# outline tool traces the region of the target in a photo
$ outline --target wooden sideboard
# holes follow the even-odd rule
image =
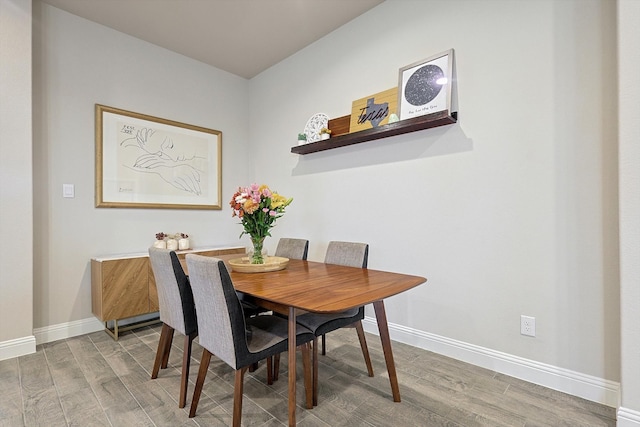
[[[120,332],[158,322],[158,317],[122,327],[117,324],[121,320],[158,312],[159,306],[155,279],[147,253],[135,254],[98,257],[91,259],[92,303],[92,312],[100,320],[105,323],[105,330],[117,341]],[[182,260],[187,253],[195,253],[206,256],[212,256],[228,254],[244,254],[246,250],[242,247],[230,248],[209,248],[175,251]],[[111,321],[113,326],[108,326]]]

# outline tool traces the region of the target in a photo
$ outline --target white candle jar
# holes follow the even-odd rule
[[[186,250],[190,248],[190,242],[188,238],[182,238],[178,240],[178,246],[179,250]]]
[[[162,249],[166,249],[166,242],[163,240],[156,240],[153,245],[154,248]]]
[[[178,248],[178,241],[174,239],[168,239],[166,243],[166,248],[170,250],[177,250]]]

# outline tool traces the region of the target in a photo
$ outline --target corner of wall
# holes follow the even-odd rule
[[[617,420],[616,427],[640,427],[640,412],[631,409],[620,407],[617,412]]]

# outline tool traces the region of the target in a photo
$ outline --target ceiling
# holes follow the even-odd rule
[[[379,4],[385,0],[42,0],[43,2],[76,15],[248,79],[253,77]]]

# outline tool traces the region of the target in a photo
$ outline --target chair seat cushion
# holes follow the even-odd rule
[[[363,319],[364,315],[363,307],[350,309],[344,312],[336,313],[330,313],[326,314],[322,313],[306,313],[296,317],[298,324],[299,324],[309,329],[317,336],[322,335],[326,333],[352,324]]]
[[[268,315],[259,315],[257,316],[245,319],[247,328],[251,332],[247,334],[247,342],[248,348],[251,353],[259,353],[279,343],[282,348],[281,352],[287,350],[288,324],[287,320],[276,316]],[[297,341],[296,346],[313,339],[313,335],[311,331],[298,323],[296,335]]]

